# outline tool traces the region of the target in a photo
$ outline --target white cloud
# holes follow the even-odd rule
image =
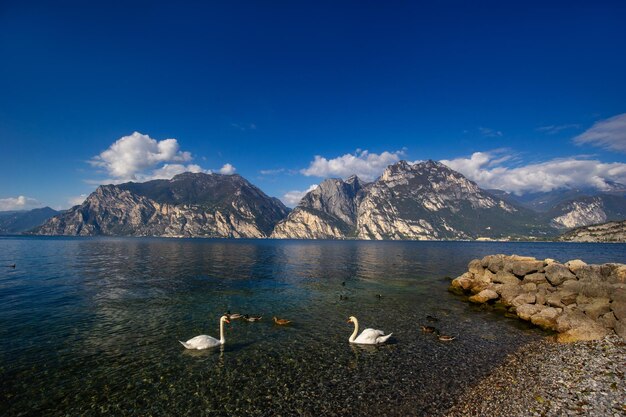
[[[133,133],[117,140],[106,150],[88,161],[91,165],[104,169],[109,177],[102,179],[89,179],[84,182],[94,185],[107,184],[118,184],[130,181],[143,182],[158,179],[170,179],[176,175],[187,172],[212,174],[212,169],[204,169],[198,164],[184,162],[191,162],[193,158],[190,152],[181,151],[177,139],[167,139],[158,141],[138,132]],[[223,174],[232,174],[237,170],[231,163],[225,163],[219,171]]]
[[[353,154],[347,154],[329,160],[322,156],[316,155],[314,159],[307,168],[299,171],[306,176],[314,176],[326,178],[331,177],[347,177],[355,174],[366,181],[371,181],[378,177],[388,165],[392,164],[400,160],[400,156],[403,155],[403,151],[399,151],[391,152],[385,151],[380,154],[370,153],[366,150],[358,150]]]
[[[596,122],[593,126],[572,140],[577,144],[588,144],[606,149],[622,152],[626,152],[626,112],[607,119]]]
[[[141,181],[145,181],[157,179],[170,179],[176,175],[186,172],[198,173],[200,172],[207,173],[211,173],[211,170],[206,170],[202,169],[199,165],[193,164],[184,165],[182,164],[166,164],[160,168],[155,170],[148,175],[137,175],[137,180]]]
[[[225,163],[219,171],[222,174],[227,175],[231,175],[235,173],[236,169],[234,166],[229,163]]]
[[[549,135],[558,133],[561,131],[571,129],[577,129],[581,127],[579,124],[565,124],[561,125],[554,125],[542,126],[536,129],[538,131],[543,132],[549,134]]]
[[[36,199],[24,196],[20,196],[16,197],[0,198],[0,211],[26,210],[37,208],[42,206],[40,202]]]
[[[568,188],[589,187],[601,190],[606,190],[610,188],[609,182],[626,183],[626,163],[603,163],[597,160],[587,159],[576,157],[555,159],[544,162],[518,167],[508,167],[501,165],[502,161],[499,152],[475,152],[468,158],[459,158],[451,160],[442,160],[441,162],[476,182],[482,188],[503,190],[517,194],[523,194],[528,192],[549,191],[560,188]]]
[[[287,206],[292,207],[296,206],[305,195],[309,192],[317,188],[319,185],[315,184],[309,187],[306,191],[293,190],[288,192],[283,196],[282,200]]]
[[[122,180],[137,180],[145,171],[157,168],[160,164],[175,162],[187,162],[192,160],[191,153],[179,151],[179,145],[177,139],[167,139],[158,141],[138,132],[134,132],[133,134],[120,138],[107,149],[89,161],[94,166],[104,168],[110,176]]]
[[[75,196],[68,199],[68,203],[73,207],[73,206],[80,205],[84,202],[87,197],[87,194],[80,194],[79,196]]]

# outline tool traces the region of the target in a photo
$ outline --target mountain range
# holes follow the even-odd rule
[[[430,160],[416,164],[400,161],[387,167],[378,179],[368,183],[355,176],[344,179],[327,179],[305,195],[294,209],[290,210],[277,199],[270,197],[239,175],[184,173],[171,179],[100,186],[83,203],[53,217],[30,232],[43,235],[104,235],[137,236],[332,239],[465,239],[492,238],[502,239],[522,237],[553,238],[563,230],[613,220],[626,220],[626,197],[616,189],[606,193],[567,190],[520,197],[497,190],[483,190],[477,184],[443,164]]]
[[[60,213],[60,212],[47,207],[30,210],[8,211],[0,212],[0,234],[18,234],[33,229],[52,217]]]
[[[201,237],[259,238],[268,236],[277,222],[288,215],[288,210],[278,199],[269,197],[241,176],[197,173],[184,173],[167,180],[155,180],[142,183],[129,182],[124,184],[99,186],[82,204],[50,219],[41,226],[35,229],[32,233],[44,235],[71,235],[84,236],[101,235],[134,236]]]

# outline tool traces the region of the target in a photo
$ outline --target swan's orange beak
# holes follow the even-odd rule
[[[226,319],[224,321],[229,324],[230,324],[230,320]]]
[[[352,321],[353,320],[349,319],[348,318],[347,323],[352,323]]]

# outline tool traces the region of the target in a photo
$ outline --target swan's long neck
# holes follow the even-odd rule
[[[224,345],[223,344],[225,343],[224,328],[224,320],[222,319],[220,319],[220,344]]]
[[[355,339],[357,335],[358,331],[358,322],[356,318],[353,319],[354,326],[354,330],[352,334],[349,339],[349,342],[353,342]]]

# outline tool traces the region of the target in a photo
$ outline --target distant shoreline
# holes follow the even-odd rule
[[[507,243],[511,242],[518,243],[565,243],[584,244],[597,243],[624,244],[626,241],[576,241],[554,240],[541,238],[533,239],[432,239],[360,239],[351,237],[338,239],[310,239],[288,238],[275,238],[267,237],[255,238],[247,237],[243,238],[216,236],[140,236],[118,235],[92,235],[88,236],[72,235],[51,235],[24,233],[18,234],[0,234],[1,237],[61,237],[84,238],[152,238],[175,239],[198,239],[231,240],[235,241],[240,240],[251,240],[294,241],[351,241],[374,242],[464,242],[487,243]]]

